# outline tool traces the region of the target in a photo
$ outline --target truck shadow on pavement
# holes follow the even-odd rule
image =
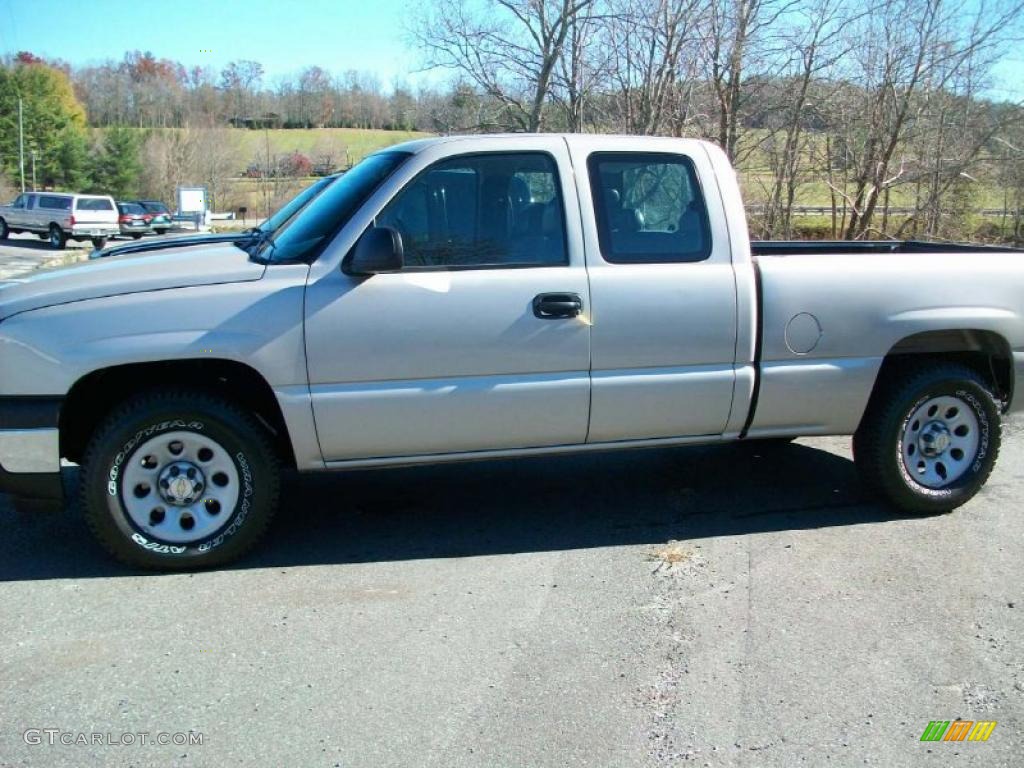
[[[800,444],[766,445],[750,444],[632,451],[290,477],[285,480],[279,513],[268,535],[254,553],[225,569],[280,567],[458,557],[658,543],[767,532],[884,522],[909,516],[868,499],[848,458]],[[15,513],[6,497],[0,496],[0,516],[5,534],[0,540],[0,581],[140,575],[108,558],[93,541],[74,503],[63,513]]]

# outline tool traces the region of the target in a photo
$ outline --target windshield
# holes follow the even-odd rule
[[[276,231],[298,211],[334,181],[339,177],[330,176],[316,182],[303,190],[256,228],[260,232],[270,234]]]
[[[271,261],[295,261],[308,260],[316,256],[321,248],[338,232],[369,195],[410,156],[407,152],[385,152],[369,156],[334,182],[284,225],[259,251],[259,257]]]

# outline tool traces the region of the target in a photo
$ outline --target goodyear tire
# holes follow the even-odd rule
[[[265,428],[251,415],[213,394],[188,391],[156,391],[135,397],[109,415],[93,435],[86,450],[81,476],[82,504],[88,524],[101,545],[120,561],[136,567],[164,570],[196,569],[228,563],[248,551],[264,535],[277,505],[280,465]]]
[[[921,364],[896,370],[874,395],[853,442],[855,462],[864,484],[896,507],[910,512],[932,514],[949,512],[970,500],[982,487],[992,471],[999,451],[1001,431],[999,407],[986,382],[974,371],[964,366],[948,364]]]

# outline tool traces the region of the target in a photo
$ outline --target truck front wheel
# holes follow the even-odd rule
[[[265,429],[253,416],[221,398],[201,392],[167,390],[137,396],[110,414],[92,436],[85,454],[81,476],[82,504],[88,524],[103,547],[120,560],[135,567],[166,570],[194,569],[218,565],[234,560],[250,549],[266,531],[278,502],[279,462]]]
[[[865,484],[898,508],[915,513],[946,513],[970,500],[985,483],[994,466],[999,451],[1001,430],[999,408],[986,382],[974,371],[964,366],[948,364],[924,364],[901,370],[876,392],[853,441],[855,463]]]

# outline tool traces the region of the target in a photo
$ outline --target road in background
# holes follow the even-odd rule
[[[867,500],[855,476],[846,439],[812,439],[781,447],[719,446],[362,472],[290,480],[269,538],[253,557],[219,572],[159,576],[128,571],[109,561],[92,542],[79,513],[19,515],[0,499],[0,765],[7,766],[592,766],[1016,766],[1024,743],[1024,513],[1024,441],[1019,420],[1008,427],[1000,463],[982,494],[947,517],[907,517]],[[110,734],[199,732],[202,746],[54,746],[25,744],[27,728]],[[929,720],[997,720],[986,743],[920,742]]]

